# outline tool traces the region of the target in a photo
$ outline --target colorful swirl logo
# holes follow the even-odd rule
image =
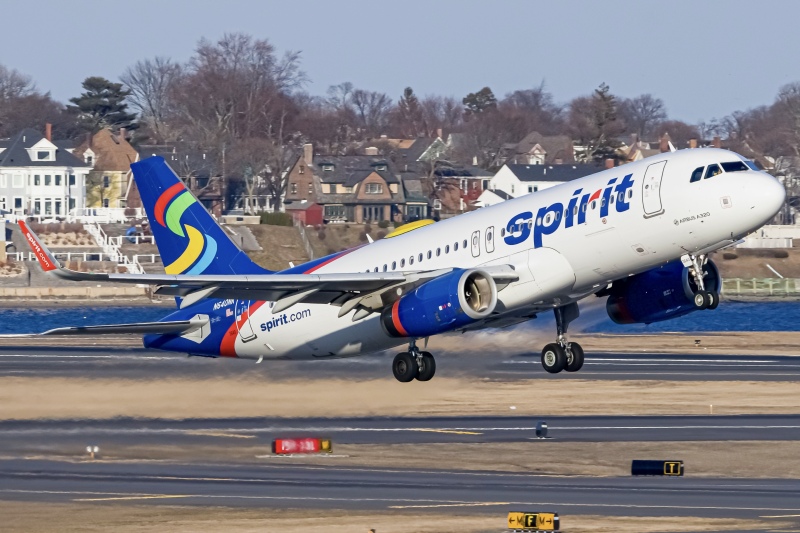
[[[183,214],[196,200],[185,188],[182,183],[176,183],[161,194],[155,205],[154,212],[156,220],[162,227],[168,228],[171,232],[180,237],[190,239],[184,252],[173,262],[165,267],[166,274],[178,274],[197,275],[202,273],[212,262],[217,252],[217,242],[210,236],[203,233],[190,224],[181,224],[181,218]]]

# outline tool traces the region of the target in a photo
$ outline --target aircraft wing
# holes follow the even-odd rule
[[[274,301],[273,312],[279,312],[301,302],[331,304],[341,306],[340,317],[357,307],[369,312],[355,316],[354,321],[390,303],[397,297],[436,277],[451,272],[452,268],[423,272],[378,272],[323,274],[214,275],[184,275],[93,273],[78,272],[64,268],[25,223],[20,220],[19,225],[26,240],[36,256],[43,270],[67,280],[129,284],[142,284],[156,286],[155,294],[182,297],[181,308],[185,308],[204,298],[231,299],[248,299]],[[484,268],[501,287],[519,278],[510,266]]]

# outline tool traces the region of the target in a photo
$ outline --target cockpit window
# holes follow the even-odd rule
[[[749,160],[746,160],[745,162],[746,164],[751,170],[758,171],[760,170],[754,162]]]
[[[708,166],[705,175],[705,179],[715,176],[722,173],[722,169],[717,164],[713,164]]]
[[[749,167],[741,161],[737,161],[733,162],[724,162],[720,164],[725,172],[729,172],[748,171]]]
[[[703,171],[705,167],[700,166],[691,173],[690,183],[693,183],[701,180],[703,175]]]

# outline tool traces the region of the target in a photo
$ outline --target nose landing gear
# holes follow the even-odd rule
[[[684,265],[688,267],[693,282],[697,289],[693,297],[693,303],[698,310],[705,309],[716,309],[719,303],[719,293],[715,291],[706,289],[704,277],[705,277],[704,267],[708,261],[707,254],[694,255],[690,253],[681,258]]]
[[[566,336],[569,323],[579,317],[579,309],[577,303],[573,303],[563,306],[554,308],[557,328],[557,341],[546,345],[542,351],[541,360],[543,368],[550,373],[558,373],[562,371],[575,372],[582,368],[584,361],[584,350],[577,342],[568,342]]]
[[[436,364],[435,359],[431,353],[426,351],[421,351],[417,348],[415,339],[409,343],[409,351],[400,353],[395,356],[392,366],[393,374],[396,379],[401,382],[409,382],[415,379],[419,381],[428,381],[433,378],[436,370]]]

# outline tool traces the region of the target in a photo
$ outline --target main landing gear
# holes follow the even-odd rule
[[[563,306],[554,308],[557,328],[557,342],[546,345],[542,351],[541,359],[542,365],[548,373],[558,373],[562,371],[575,372],[582,368],[584,361],[584,352],[581,346],[575,342],[568,342],[566,337],[568,325],[580,315],[577,303],[573,303]]]
[[[399,382],[409,382],[415,379],[419,381],[428,381],[433,378],[436,368],[435,360],[432,354],[426,351],[421,351],[417,348],[415,339],[409,343],[409,351],[400,353],[396,355],[393,361],[392,368],[394,376]]]
[[[708,260],[707,255],[703,254],[698,256],[692,255],[684,256],[683,261],[685,266],[689,267],[689,273],[696,288],[693,298],[693,303],[697,310],[708,309],[713,310],[718,306],[720,299],[718,292],[706,290],[704,278],[704,267]]]

